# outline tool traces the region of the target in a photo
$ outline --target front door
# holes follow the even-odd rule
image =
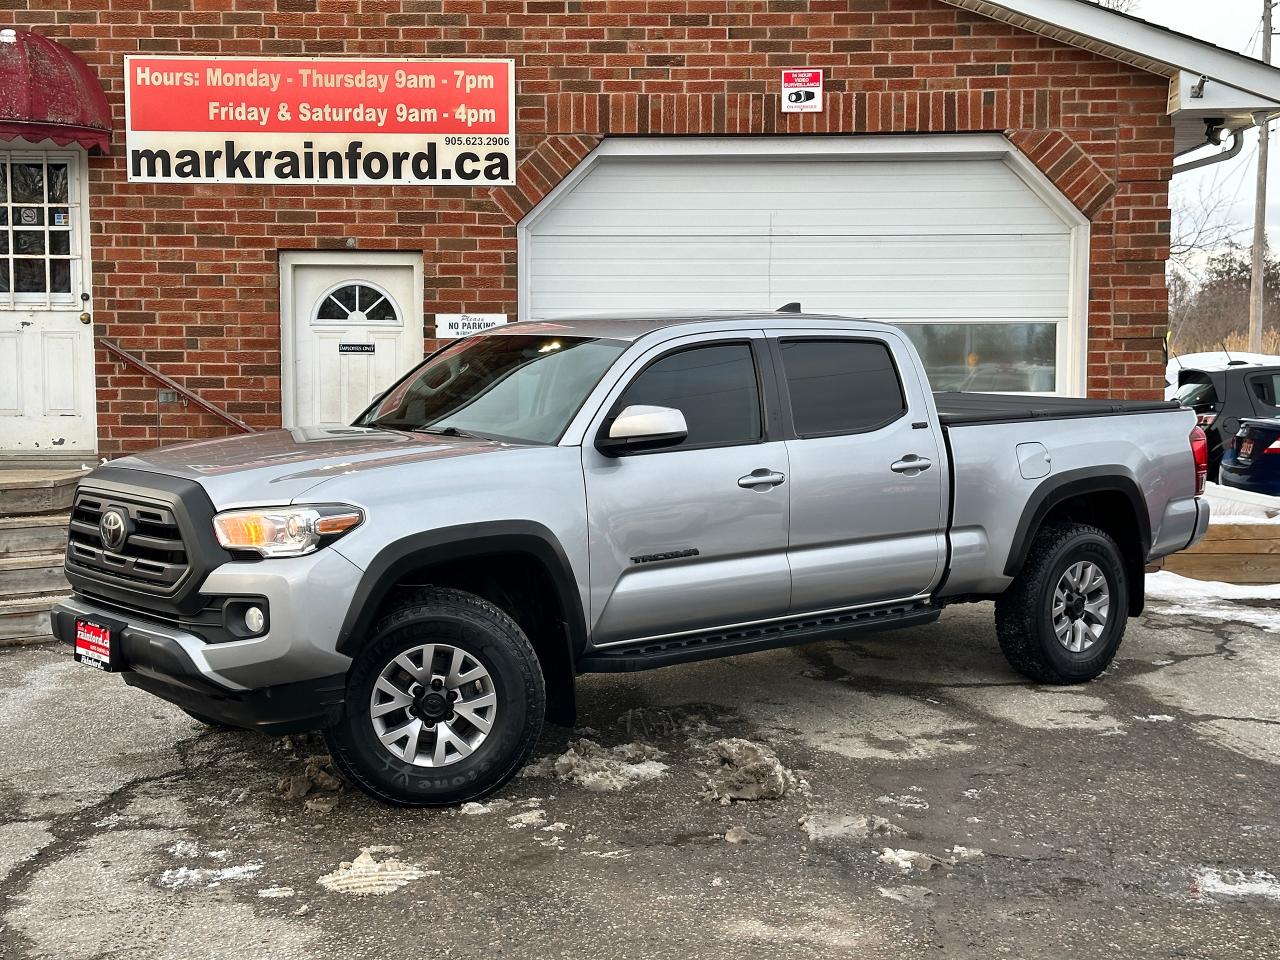
[[[784,417],[790,418],[791,512],[789,559],[793,577],[792,612],[799,613],[907,599],[929,591],[943,568],[946,483],[944,455],[937,442],[939,432],[912,354],[898,334],[833,334],[828,330],[783,335],[773,345],[783,392]]]
[[[281,262],[283,423],[285,427],[348,426],[380,390],[384,390],[424,355],[422,254],[336,251],[283,252]]]
[[[0,454],[7,462],[28,459],[68,459],[76,464],[93,458],[96,448],[94,368],[83,151],[0,150]]]
[[[687,632],[786,615],[791,583],[786,558],[788,507],[786,443],[767,437],[758,370],[764,340],[752,331],[733,341],[696,339],[676,347],[663,346],[641,360],[623,390],[596,419],[583,446],[589,532],[594,642],[599,645]],[[600,428],[625,407],[633,404],[675,407],[684,413],[689,433],[681,446],[615,458],[605,457],[591,445]],[[752,473],[783,478],[777,482],[749,484]]]

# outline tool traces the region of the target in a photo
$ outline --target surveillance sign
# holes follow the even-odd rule
[[[515,181],[515,66],[511,59],[251,58],[127,56],[125,60],[127,179],[136,182],[477,186],[512,185]]]
[[[782,113],[817,113],[823,111],[823,72],[819,69],[794,69],[782,71]]]

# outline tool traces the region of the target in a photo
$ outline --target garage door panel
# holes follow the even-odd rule
[[[934,158],[914,161],[757,159],[741,160],[606,157],[537,218],[528,235],[529,316],[550,317],[593,310],[739,308],[772,308],[794,299],[807,309],[900,321],[1066,321],[1071,307],[1072,228],[1002,160]]]

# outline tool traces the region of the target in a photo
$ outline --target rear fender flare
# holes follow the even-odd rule
[[[1128,468],[1117,464],[1075,470],[1049,477],[1034,490],[1025,505],[1014,534],[1004,569],[1005,576],[1014,577],[1019,573],[1025,563],[1032,541],[1050,512],[1057,506],[1078,496],[1104,492],[1122,493],[1132,507],[1140,539],[1136,560],[1130,559],[1127,572],[1130,585],[1130,613],[1135,616],[1141,613],[1145,604],[1144,576],[1145,562],[1150,552],[1152,539],[1150,519],[1145,498],[1136,479]]]

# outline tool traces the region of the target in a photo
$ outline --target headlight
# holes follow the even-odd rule
[[[216,537],[222,548],[235,551],[254,551],[265,557],[291,557],[305,555],[351,530],[363,521],[364,513],[358,508],[346,505],[322,505],[318,506],[265,508],[229,511],[216,515],[213,520]]]

